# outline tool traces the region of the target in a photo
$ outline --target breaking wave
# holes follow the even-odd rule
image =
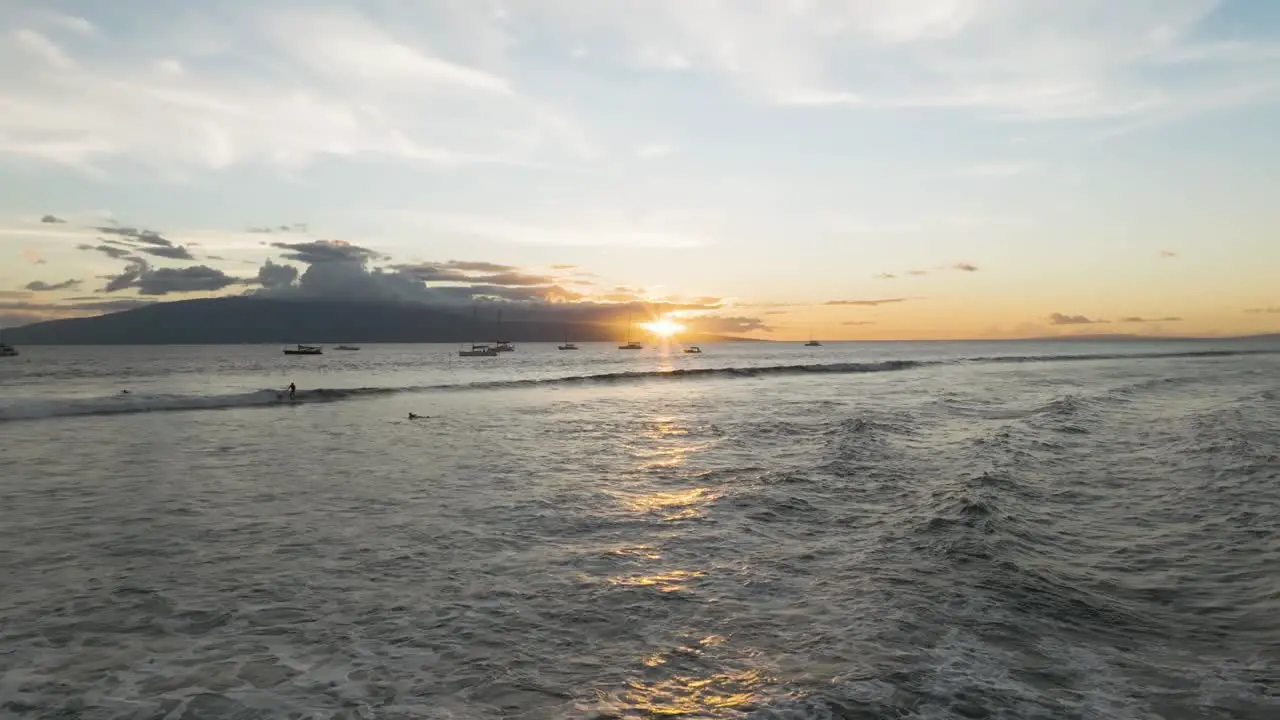
[[[874,362],[823,363],[613,372],[570,376],[395,387],[323,388],[299,391],[292,400],[279,390],[265,389],[248,392],[212,395],[146,394],[139,393],[87,398],[21,399],[0,403],[0,422],[62,417],[278,406],[302,403],[333,402],[403,393],[581,385],[674,380],[751,378],[811,374],[849,374],[890,372],[960,364],[979,364],[1226,357],[1259,354],[1277,354],[1274,350],[1215,350],[1169,353],[1133,353],[976,357],[945,360],[889,360]]]

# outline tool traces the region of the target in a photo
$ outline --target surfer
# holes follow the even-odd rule
[[[424,417],[411,412],[407,415],[410,420],[420,419],[418,418]]]
[[[296,386],[292,381],[288,387],[288,392],[290,400],[295,400]]]

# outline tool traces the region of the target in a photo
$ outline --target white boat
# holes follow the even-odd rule
[[[282,351],[287,355],[321,355],[323,351],[321,346],[315,346],[299,344],[294,348],[286,348]]]

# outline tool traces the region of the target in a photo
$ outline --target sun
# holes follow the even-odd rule
[[[665,338],[670,337],[684,331],[686,328],[682,325],[668,318],[663,318],[658,320],[640,324],[641,327],[657,336]]]

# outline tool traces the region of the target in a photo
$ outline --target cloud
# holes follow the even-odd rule
[[[76,245],[77,249],[95,251],[100,252],[114,259],[119,259],[132,257],[132,251],[123,247],[119,247],[115,245],[109,245],[104,243],[96,246],[89,244],[82,244]]]
[[[823,304],[829,306],[876,306],[899,303],[908,301],[911,298],[888,298],[884,299],[841,300],[833,300],[827,301]]]
[[[34,281],[29,283],[25,286],[27,290],[34,292],[45,292],[58,291],[72,289],[79,287],[83,281],[76,279],[70,279],[59,283],[48,283],[41,281]]]
[[[20,291],[0,290],[0,298],[15,298],[22,299],[31,297],[32,293],[28,291]]]
[[[957,262],[951,268],[965,272],[975,272],[979,270],[977,266],[970,263],[962,262]]]
[[[305,223],[295,223],[291,224],[284,224],[276,226],[252,226],[247,229],[247,232],[254,234],[291,233],[304,233],[309,230],[309,226]]]
[[[1146,318],[1135,316],[1121,318],[1118,322],[1125,323],[1149,323],[1172,322],[1182,322],[1183,318],[1175,316],[1170,316],[1155,318]]]
[[[362,263],[382,257],[380,253],[345,241],[335,240],[319,240],[299,243],[271,243],[272,247],[287,250],[283,255],[287,258],[310,264],[340,262],[351,262]]]
[[[723,317],[719,316],[701,316],[701,317],[681,319],[681,322],[691,331],[710,334],[729,334],[759,332],[772,332],[773,328],[759,318],[740,316]]]
[[[127,239],[134,244],[143,244],[161,247],[173,247],[174,245],[171,241],[154,231],[130,227],[107,225],[92,228],[102,233],[119,236]]]
[[[214,292],[247,281],[226,274],[219,270],[201,265],[182,268],[152,268],[145,260],[135,259],[120,273],[111,277],[101,292],[110,293],[135,288],[143,295],[162,295],[198,292]]]
[[[186,247],[180,246],[174,246],[170,247],[156,247],[142,248],[141,252],[155,256],[173,259],[195,260],[195,258]]]
[[[1032,3],[991,0],[919,0],[915,2],[833,2],[759,3],[747,9],[738,3],[690,3],[679,0],[631,0],[595,7],[565,0],[551,4],[570,37],[590,33],[617,59],[653,69],[683,68],[718,79],[750,96],[779,104],[863,108],[914,108],[970,112],[1025,121],[1074,120],[1154,121],[1274,98],[1280,86],[1273,80],[1278,58],[1269,38],[1217,40],[1220,24],[1213,21],[1216,0],[1142,0],[1117,5],[1113,0]]]
[[[980,164],[965,169],[962,174],[981,177],[1011,177],[1024,174],[1033,168],[1034,164],[1026,162],[997,162]]]
[[[51,214],[45,214],[41,219],[41,223],[52,224],[63,224],[67,221]]]
[[[1246,309],[1244,312],[1251,314],[1280,314],[1280,307],[1270,306],[1262,307]]]
[[[1068,315],[1054,312],[1049,317],[1049,322],[1053,325],[1073,325],[1096,324],[1106,323],[1106,320],[1092,319],[1082,315]]]
[[[465,271],[498,273],[514,271],[518,268],[514,266],[481,261],[463,261],[451,260],[443,264],[445,267]]]
[[[401,222],[418,227],[427,232],[450,235],[460,240],[476,238],[492,241],[525,245],[560,247],[614,246],[632,248],[691,248],[706,244],[706,238],[680,230],[675,230],[658,221],[622,223],[615,218],[600,221],[582,220],[567,225],[558,219],[552,224],[513,220],[492,216],[416,211],[401,211],[396,214]]]
[[[897,276],[891,273],[881,273],[874,276],[878,279],[895,279]]]
[[[635,153],[637,157],[644,159],[655,159],[665,157],[669,155],[673,152],[673,148],[669,145],[664,143],[649,143],[636,148]]]
[[[1159,251],[1162,258],[1172,258],[1177,256],[1176,252],[1171,250],[1163,249]]]
[[[269,290],[293,285],[299,277],[299,271],[292,265],[277,264],[268,259],[260,268],[254,282]]]
[[[849,326],[860,326],[871,325],[876,324],[875,321],[859,320],[861,321],[846,321],[841,323],[842,325]]]
[[[549,266],[553,270],[562,271],[577,270],[578,266],[575,265],[558,264]]]
[[[908,275],[917,276],[924,276],[929,274],[928,270],[917,269],[913,270],[906,271]]]
[[[515,45],[487,8],[454,2],[426,10],[412,4],[340,8],[246,3],[204,8],[158,9],[129,23],[102,25],[91,43],[80,37],[65,39],[24,27],[0,40],[0,96],[7,100],[0,117],[0,151],[94,171],[116,162],[166,175],[239,166],[266,166],[295,170],[324,157],[393,160],[446,167],[477,163],[525,163],[588,157],[597,151],[573,119],[546,103],[516,92],[504,72],[519,66],[507,56]]]
[[[24,246],[22,249],[22,256],[28,263],[40,265],[46,263],[46,261],[40,254],[37,248],[30,246]]]

